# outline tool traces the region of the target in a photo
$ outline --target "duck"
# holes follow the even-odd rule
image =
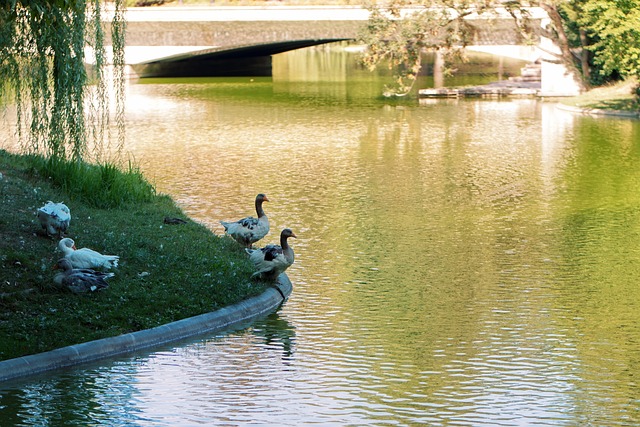
[[[227,234],[239,243],[247,248],[251,249],[253,244],[265,237],[269,231],[269,220],[262,207],[263,203],[270,201],[265,194],[261,193],[256,196],[255,203],[257,218],[251,217],[247,217],[234,222],[230,222],[220,221],[220,224],[224,227]]]
[[[73,268],[71,263],[67,258],[62,258],[55,264],[53,268],[63,270],[54,276],[54,282],[60,286],[65,287],[74,293],[84,293],[102,290],[108,287],[107,279],[115,276],[114,273],[99,272],[91,269],[77,269]]]
[[[163,224],[176,225],[187,224],[187,221],[180,218],[174,217],[165,217],[163,222],[165,223]]]
[[[111,255],[104,255],[94,250],[87,248],[76,249],[74,240],[70,238],[63,238],[58,242],[58,247],[63,254],[65,259],[69,260],[73,268],[102,268],[109,269],[118,267],[119,256]]]
[[[71,216],[69,208],[62,202],[58,203],[55,203],[51,201],[47,201],[44,206],[43,206],[37,210],[37,215],[42,227],[49,236],[56,235],[61,238],[64,232],[66,232],[70,224]]]
[[[275,281],[280,274],[284,272],[287,268],[293,264],[295,258],[293,249],[288,243],[288,238],[298,238],[290,228],[284,228],[280,235],[280,245],[269,244],[262,248],[258,249],[252,249],[246,248],[245,250],[248,254],[256,269],[256,272],[252,274],[252,277],[270,281]]]

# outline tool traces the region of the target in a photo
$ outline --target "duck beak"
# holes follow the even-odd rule
[[[73,250],[77,250],[76,245],[75,247],[75,243],[72,247]]]
[[[263,201],[265,201],[269,202],[270,201],[266,195],[263,199]]]
[[[293,234],[292,232],[291,237],[297,238],[296,234],[294,232]]]

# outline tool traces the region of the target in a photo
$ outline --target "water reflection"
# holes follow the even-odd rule
[[[272,372],[291,366],[295,352],[295,328],[276,312],[242,330],[221,333],[217,336],[146,354],[97,365],[93,368],[70,369],[65,373],[35,381],[16,382],[11,388],[0,391],[0,417],[3,425],[57,425],[162,426],[207,424],[209,419],[223,421],[222,413],[233,412],[240,402],[245,410],[257,394],[273,385]],[[262,386],[256,387],[254,382],[261,379]],[[205,412],[198,405],[209,407]],[[225,381],[234,386],[225,387]]]
[[[279,312],[242,330],[85,370],[74,371],[4,391],[0,402],[28,426],[34,418],[57,411],[71,424],[134,425],[386,425],[633,425],[640,421],[638,382],[640,294],[637,285],[640,226],[638,121],[578,117],[539,101],[444,100],[419,104],[384,101],[366,93],[380,89],[376,84],[342,84],[329,90],[323,82],[292,78],[282,79],[231,79],[177,83],[159,82],[129,86],[128,148],[161,191],[172,194],[189,214],[220,234],[219,219],[250,214],[255,193],[264,191],[272,201],[266,208],[275,231],[288,226],[296,230],[296,262],[289,270],[295,293]],[[83,390],[87,399],[76,404],[72,398]],[[278,240],[275,232],[266,243]]]
[[[113,421],[110,425],[119,426],[131,425],[130,421],[139,419],[138,414],[129,412],[129,407],[136,398],[135,382],[124,381],[124,378],[132,379],[138,368],[134,360],[124,365],[120,364],[109,367],[86,371],[79,375],[71,373],[22,385],[18,384],[13,388],[0,392],[1,416],[3,425],[31,425],[35,426],[76,425],[85,425],[89,421]]]

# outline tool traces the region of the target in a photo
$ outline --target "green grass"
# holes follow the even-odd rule
[[[0,149],[0,233],[3,237],[0,241],[0,360],[41,352],[64,346],[148,328],[211,311],[261,293],[266,284],[250,281],[252,268],[242,248],[230,238],[216,236],[205,227],[188,219],[169,197],[157,194],[134,167],[124,172],[110,165],[93,166],[50,161],[37,157],[12,155]],[[89,247],[105,254],[120,255],[120,265],[107,290],[93,294],[79,295],[57,288],[52,281],[54,273],[51,268],[62,255],[57,249],[57,239],[44,235],[34,212],[48,200],[67,203],[73,215],[67,235],[75,240],[78,247]],[[188,221],[185,225],[164,225],[164,217],[178,217]]]
[[[623,111],[636,112],[640,111],[640,101],[639,97],[635,95],[635,91],[638,86],[638,82],[634,79],[630,79],[626,81],[595,88],[578,96],[562,100],[563,104],[575,107],[589,109],[616,110]]]
[[[127,203],[148,202],[153,201],[155,194],[155,188],[145,180],[140,170],[129,163],[128,168],[124,173],[114,165],[108,163],[97,165],[93,165],[82,162],[69,161],[56,158],[47,158],[31,154],[27,159],[30,166],[30,170],[49,180],[54,185],[60,188],[71,197],[82,200],[91,206],[101,208],[111,208],[121,206]]]

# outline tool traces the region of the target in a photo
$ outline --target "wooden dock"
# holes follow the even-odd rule
[[[537,96],[540,90],[540,86],[530,85],[525,86],[521,85],[504,85],[488,84],[488,85],[468,87],[448,88],[424,89],[419,90],[419,97],[424,98],[448,98],[471,97],[493,98],[510,97],[533,97]]]
[[[471,97],[496,98],[509,97],[537,97],[541,89],[541,75],[540,64],[527,64],[527,65],[521,69],[521,76],[511,78],[478,86],[424,89],[419,90],[419,98],[448,98]]]

